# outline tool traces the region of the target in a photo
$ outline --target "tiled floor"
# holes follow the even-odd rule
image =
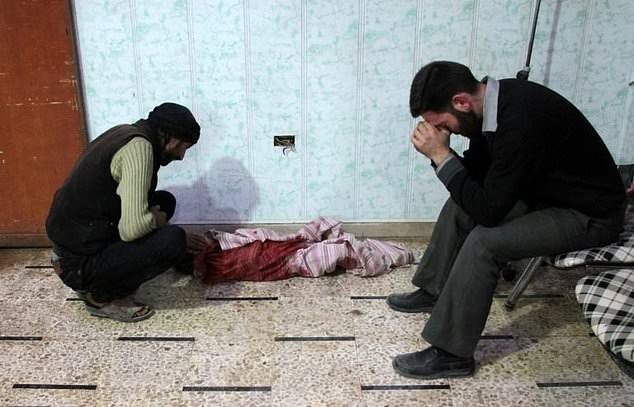
[[[72,291],[64,286],[48,266],[48,251],[43,249],[0,249],[0,402],[4,406],[453,406],[634,406],[634,381],[621,372],[598,342],[582,318],[573,296],[573,284],[585,271],[542,270],[527,292],[539,295],[522,297],[513,313],[503,309],[504,296],[512,285],[501,280],[476,357],[479,366],[473,378],[425,381],[403,378],[392,372],[391,359],[397,354],[418,350],[427,346],[419,334],[427,318],[425,314],[403,314],[389,310],[383,298],[391,292],[411,290],[410,279],[415,266],[397,269],[388,275],[365,279],[345,273],[318,279],[293,279],[269,283],[235,283],[206,287],[189,277],[167,273],[141,287],[137,297],[154,305],[158,313],[149,320],[135,324],[124,324],[88,316]],[[419,258],[425,247],[421,241],[407,241]]]

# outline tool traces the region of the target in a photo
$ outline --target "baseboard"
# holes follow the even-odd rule
[[[404,239],[418,239],[429,240],[435,222],[357,222],[343,223],[343,230],[352,234],[359,238]],[[186,231],[192,233],[202,233],[210,229],[232,232],[240,228],[266,228],[275,230],[281,233],[294,233],[304,225],[300,223],[279,223],[271,224],[267,223],[255,224],[223,224],[219,225],[209,224],[180,224]],[[0,234],[0,247],[10,247],[14,248],[27,247],[50,247],[51,243],[46,234],[38,233],[30,234]]]
[[[354,235],[358,238],[376,238],[417,239],[429,239],[434,226],[435,222],[418,221],[414,222],[343,222],[343,230]],[[303,225],[303,223],[264,223],[256,224],[251,223],[247,224],[229,224],[213,225],[185,224],[181,225],[186,231],[194,233],[202,233],[210,229],[214,229],[228,232],[232,232],[240,228],[265,228],[272,229],[281,233],[293,233],[299,230]]]
[[[0,248],[4,247],[21,248],[48,247],[52,245],[46,234],[42,233],[33,233],[29,234],[0,234]]]

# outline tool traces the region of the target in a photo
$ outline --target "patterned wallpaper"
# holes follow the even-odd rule
[[[512,77],[524,65],[535,0],[74,0],[89,133],[92,139],[113,125],[144,117],[155,105],[168,100],[189,106],[202,125],[202,138],[183,161],[161,169],[160,186],[178,195],[177,223],[301,222],[323,214],[348,221],[434,220],[447,194],[426,161],[412,149],[407,138],[415,123],[408,114],[409,87],[414,73],[425,63],[435,59],[455,60],[469,65],[477,76]],[[630,84],[634,77],[634,3],[629,0],[542,0],[533,54],[531,80],[547,84],[573,101],[590,118],[619,163],[634,163],[634,87]],[[273,135],[295,134],[296,150],[284,152],[273,144]],[[456,135],[451,144],[459,151],[466,143]]]

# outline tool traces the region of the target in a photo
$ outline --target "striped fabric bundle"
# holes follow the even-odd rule
[[[385,242],[372,239],[358,240],[351,234],[342,231],[341,222],[327,217],[321,217],[303,226],[294,234],[283,235],[268,229],[239,229],[234,233],[230,233],[212,230],[206,232],[206,237],[218,241],[221,251],[213,251],[205,250],[198,255],[195,262],[195,273],[206,282],[213,283],[222,281],[241,280],[261,281],[281,279],[294,276],[317,277],[333,272],[338,267],[346,269],[356,275],[367,277],[387,273],[391,268],[408,264],[414,261],[413,253],[408,248],[393,242]]]

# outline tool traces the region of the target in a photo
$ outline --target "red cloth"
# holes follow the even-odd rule
[[[291,255],[300,249],[305,248],[308,244],[301,239],[284,241],[255,241],[246,245],[227,250],[219,251],[210,246],[199,253],[194,260],[194,273],[201,278],[204,283],[211,284],[229,281],[270,281],[288,278],[292,276],[287,263]]]

